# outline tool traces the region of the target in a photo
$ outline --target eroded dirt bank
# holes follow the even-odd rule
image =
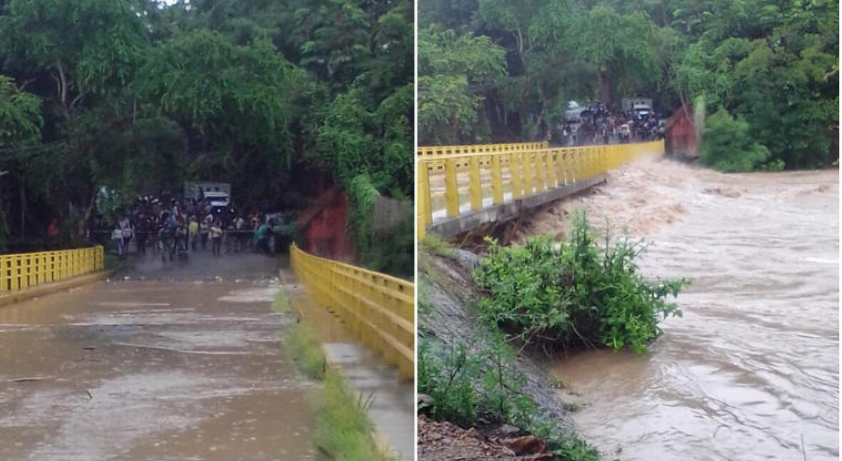
[[[604,351],[582,353],[549,365],[570,387],[567,398],[576,398],[584,407],[574,414],[577,430],[607,456],[617,456],[625,461],[660,459],[722,460],[798,459],[819,460],[838,459],[838,268],[838,171],[825,171],[725,175],[667,161],[654,161],[625,167],[611,174],[608,183],[590,194],[558,204],[536,215],[522,230],[519,241],[531,234],[563,232],[572,209],[584,205],[597,223],[607,215],[613,227],[627,226],[634,235],[645,236],[655,243],[641,262],[646,276],[687,277],[693,282],[677,299],[685,317],[663,322],[665,333],[645,356]]]
[[[276,261],[253,254],[214,260],[198,256],[180,269],[149,260],[126,272],[131,280],[113,280],[0,309],[0,459],[9,461],[142,460],[233,460],[318,459],[309,437],[312,424],[310,399],[316,388],[298,374],[279,346],[280,333],[295,319],[291,314],[274,314],[270,307],[277,285],[273,272]],[[239,277],[241,267],[269,269]]]

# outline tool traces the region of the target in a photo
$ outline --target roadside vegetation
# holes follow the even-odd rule
[[[512,347],[510,339],[495,325],[485,321],[463,339],[447,345],[433,335],[427,337],[422,333],[419,338],[417,387],[418,393],[428,396],[427,400],[419,404],[419,411],[436,420],[444,420],[463,427],[502,424],[509,424],[546,442],[557,459],[574,461],[597,461],[599,457],[595,449],[557,421],[541,412],[525,388],[527,376],[518,364],[518,352]],[[447,286],[447,280],[430,262],[430,258],[439,257],[451,259],[456,253],[449,243],[433,234],[428,234],[419,248],[419,312],[427,316],[434,307],[429,302],[430,282]]]
[[[316,417],[316,430],[314,435],[315,445],[333,459],[339,461],[383,461],[387,459],[376,446],[373,440],[373,427],[367,415],[370,402],[351,389],[346,381],[338,372],[328,371],[324,378],[324,386],[318,398]]]
[[[275,312],[280,313],[288,312],[290,309],[290,302],[285,290],[281,289],[275,296],[272,307]]]
[[[302,372],[310,378],[320,380],[324,378],[326,365],[321,343],[318,333],[311,327],[300,321],[289,329],[284,338],[283,343],[290,356]]]
[[[424,340],[419,344],[418,361],[418,393],[430,396],[426,406],[418,409],[434,419],[448,421],[463,427],[469,427],[481,424],[508,423],[546,442],[557,459],[568,461],[599,461],[598,452],[572,432],[562,427],[557,421],[542,414],[537,408],[533,400],[523,389],[527,378],[517,365],[517,352],[510,346],[499,332],[489,329],[485,334],[474,332],[474,338],[481,337],[479,341],[446,346],[435,340]]]
[[[680,316],[681,312],[674,303],[669,301],[677,296],[686,280],[663,280],[651,282],[639,275],[636,259],[647,249],[645,240],[632,240],[628,235],[612,240],[609,230],[599,231],[588,223],[585,212],[575,213],[569,237],[556,242],[549,236],[531,238],[522,246],[503,247],[492,241],[488,253],[475,272],[475,282],[484,292],[484,297],[477,305],[482,318],[490,324],[499,327],[520,343],[555,348],[587,347],[604,346],[617,350],[627,346],[638,352],[645,352],[648,343],[660,335],[659,320],[668,316]]]
[[[322,386],[314,402],[316,424],[314,436],[314,444],[331,459],[337,461],[388,461],[377,446],[373,437],[373,426],[368,416],[369,401],[351,388],[345,379],[339,372],[329,369],[324,354],[321,339],[317,331],[301,319],[286,331],[282,341],[286,352],[303,374],[309,378],[320,382]],[[272,308],[279,313],[290,312],[291,308],[289,297],[283,289],[276,296]]]

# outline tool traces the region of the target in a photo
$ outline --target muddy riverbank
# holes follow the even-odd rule
[[[720,460],[807,459],[812,461],[838,459],[838,268],[838,171],[724,175],[667,161],[653,161],[626,167],[611,174],[608,183],[592,193],[548,208],[528,222],[519,238],[538,233],[563,232],[572,209],[585,205],[596,222],[607,216],[615,229],[626,225],[634,235],[643,236],[655,242],[641,262],[646,276],[687,277],[693,282],[677,299],[685,318],[671,318],[662,324],[665,333],[645,356],[605,351],[586,352],[549,364],[568,386],[564,398],[576,400],[582,408],[573,415],[578,431],[607,456],[617,456],[625,461],[660,459]]]

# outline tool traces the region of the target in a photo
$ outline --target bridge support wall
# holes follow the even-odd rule
[[[456,218],[446,218],[439,220],[428,227],[428,231],[446,237],[459,235],[486,223],[497,222],[502,222],[516,217],[522,212],[577,193],[606,181],[606,174],[601,174],[569,185],[554,188],[542,193],[504,204],[488,206],[481,210],[466,213]]]

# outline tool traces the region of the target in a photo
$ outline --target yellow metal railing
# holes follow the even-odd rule
[[[452,154],[421,155],[421,152],[437,152],[439,148],[455,152],[454,145],[443,148],[429,147],[418,147],[417,190],[418,238],[423,239],[426,227],[433,223],[434,210],[446,210],[446,216],[451,218],[460,217],[462,205],[469,203],[472,211],[482,210],[487,199],[495,205],[532,196],[553,188],[567,185],[603,173],[624,163],[645,156],[659,156],[664,154],[663,140],[643,143],[573,147],[548,148],[544,147],[514,150],[495,150],[492,145],[483,151],[475,146],[465,146],[480,152]]]
[[[415,342],[414,315],[414,284],[400,279],[328,259],[311,255],[293,245],[290,252],[293,271],[317,302],[333,308],[362,342],[383,355],[387,363],[397,366],[401,377],[405,379],[412,379],[414,375],[414,346]]]
[[[0,293],[22,290],[37,285],[56,281],[79,275],[102,270],[104,254],[102,245],[79,249],[5,255],[0,255]]]
[[[428,161],[428,167],[435,170],[440,170],[444,168],[444,163],[437,159],[452,156],[458,156],[470,154],[495,154],[509,152],[520,152],[539,149],[544,149],[548,147],[548,142],[531,142],[527,143],[485,144],[478,145],[434,146],[418,147],[417,154],[418,158]],[[463,168],[468,166],[467,162],[457,160],[457,168]],[[481,163],[489,160],[483,158]]]

